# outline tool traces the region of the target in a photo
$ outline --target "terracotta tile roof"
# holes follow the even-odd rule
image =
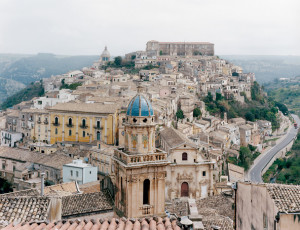
[[[1,230],[29,230],[52,229],[58,229],[69,230],[73,229],[80,230],[100,230],[98,229],[105,230],[139,230],[144,229],[144,230],[148,229],[155,230],[180,230],[181,228],[176,224],[176,219],[172,220],[168,218],[163,219],[159,217],[153,217],[155,218],[137,219],[126,219],[124,218],[120,219],[102,220],[98,219],[84,220],[66,220],[54,222],[46,223],[48,222],[36,223],[28,223],[10,224]]]
[[[109,196],[106,193],[102,192],[97,192],[93,193],[87,193],[81,194],[62,197],[62,216],[64,217],[69,216],[84,215],[88,213],[94,213],[99,212],[112,211],[113,209]]]
[[[75,103],[72,102],[68,103],[59,103],[49,108],[48,109],[48,110],[53,111],[63,111],[74,112],[87,113],[106,114],[112,114],[116,112],[116,110],[121,106],[118,104],[108,104],[90,103]]]
[[[221,227],[218,229],[223,230],[234,230],[233,226],[233,222],[229,217],[225,217],[219,216],[218,217],[208,218],[203,219],[202,222],[206,230],[215,229],[212,227]]]
[[[196,147],[191,141],[184,136],[185,135],[179,132],[180,131],[173,129],[175,128],[163,128],[165,129],[160,132],[161,138],[162,138],[166,141],[167,145],[172,149],[173,148],[175,148],[183,144],[187,144],[191,146]]]
[[[7,193],[3,194],[0,194],[0,199],[3,198],[8,197],[12,197],[29,196],[39,196],[40,194],[40,192],[36,189],[25,189],[27,190],[22,190],[14,192]]]
[[[48,208],[50,203],[50,199],[46,197],[8,197],[4,198],[0,198],[0,221],[5,222],[11,223],[16,221],[21,222],[43,221],[47,221],[47,216]]]
[[[44,189],[44,193],[46,196],[49,195],[57,193],[58,194],[62,194],[60,195],[66,194],[70,195],[72,194],[76,194],[80,192],[78,189],[78,184],[77,186],[75,181],[73,182],[71,182],[59,184],[54,185],[45,187]],[[63,192],[65,193],[62,193]]]
[[[300,185],[294,185],[274,184],[266,184],[266,186],[267,190],[270,195],[271,199],[273,199],[280,213],[281,212],[289,212],[287,213],[294,212],[300,212]]]
[[[61,154],[54,153],[50,155],[43,154],[38,152],[31,151],[18,148],[13,148],[1,146],[0,149],[0,158],[4,158],[13,159],[19,161],[36,163],[54,168],[58,169],[62,169],[63,165],[72,162],[72,158],[66,156]]]
[[[79,188],[82,193],[91,193],[100,192],[100,181],[93,181],[95,182],[84,183],[86,184],[79,185]]]

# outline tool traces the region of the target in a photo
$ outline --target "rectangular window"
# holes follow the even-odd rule
[[[59,129],[55,128],[55,134],[58,134],[58,130]]]
[[[71,176],[73,176],[73,170],[70,171]]]
[[[84,130],[82,136],[85,137],[86,135]]]
[[[266,214],[264,212],[263,217],[263,226],[264,230],[267,230],[268,228],[268,218]]]
[[[80,172],[76,171],[76,177],[79,177],[79,173]]]
[[[73,135],[72,134],[72,130],[69,130],[69,136]]]
[[[206,175],[206,171],[203,171],[202,174],[204,178]]]

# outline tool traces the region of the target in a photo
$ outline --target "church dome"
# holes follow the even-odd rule
[[[103,57],[110,57],[110,54],[108,50],[107,51],[107,46],[105,46],[105,48],[101,55]]]
[[[127,116],[139,116],[137,117],[143,116],[147,117],[149,116],[153,116],[153,111],[152,106],[149,100],[142,95],[141,94],[137,94],[130,102],[127,109]]]

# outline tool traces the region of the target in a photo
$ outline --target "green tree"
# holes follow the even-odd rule
[[[221,93],[216,93],[216,101],[219,101],[223,99],[223,97]]]
[[[200,109],[199,108],[195,108],[193,111],[193,117],[196,117],[197,118],[201,116],[202,114]]]
[[[251,152],[249,148],[242,146],[240,147],[239,156],[239,165],[243,167],[244,167],[245,170],[248,170],[251,163]]]
[[[245,115],[246,120],[250,121],[254,121],[255,119],[254,114],[253,116],[252,112],[247,112]]]
[[[120,56],[118,56],[114,58],[114,64],[117,66],[121,66],[122,62],[122,57]]]
[[[161,49],[159,53],[161,57],[163,55],[163,53]]]
[[[177,113],[176,111],[176,115],[177,119],[183,119],[184,117],[183,111],[181,109],[178,109]]]
[[[13,191],[12,184],[8,181],[2,178],[0,178],[0,194],[11,192]]]

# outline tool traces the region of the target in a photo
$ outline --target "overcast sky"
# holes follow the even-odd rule
[[[106,44],[112,55],[122,55],[132,51],[145,49],[146,42],[150,40],[167,41],[207,41],[215,44],[215,51],[217,55],[232,54],[285,55],[300,55],[300,0],[149,0],[25,0],[0,0],[0,53],[22,53],[29,54],[41,52],[46,52],[71,55],[78,54],[88,55],[92,54],[99,55]]]

